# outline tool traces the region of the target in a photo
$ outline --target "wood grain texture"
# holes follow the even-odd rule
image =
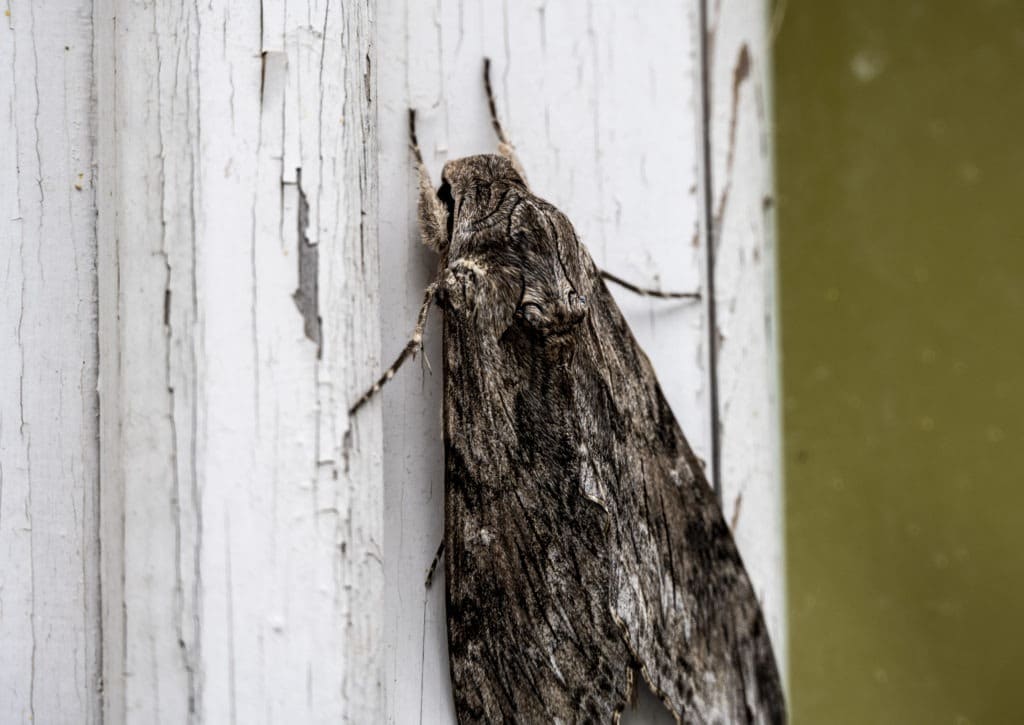
[[[115,0],[97,5],[99,209],[104,512],[104,712],[109,722],[377,721],[383,699],[378,664],[381,590],[380,411],[369,409],[350,427],[346,406],[359,384],[355,373],[378,366],[374,86],[371,15],[367,3],[140,3]]]
[[[89,1],[7,3],[0,21],[0,106],[0,273],[0,592],[0,722],[99,722],[99,599],[97,519],[98,470],[96,378],[96,299],[92,148],[90,129],[92,32]]]

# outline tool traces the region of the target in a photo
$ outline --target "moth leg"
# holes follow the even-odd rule
[[[448,220],[447,209],[432,187],[428,170],[424,162],[417,138],[415,122],[416,116],[414,109],[409,109],[409,123],[410,145],[416,159],[419,185],[418,216],[422,243],[440,254],[448,244],[447,228]]]
[[[523,167],[515,153],[514,149],[499,120],[490,77],[490,59],[485,57],[483,74],[486,93],[492,124],[499,141],[498,148],[499,154],[509,159],[514,169],[525,183],[526,177]]]
[[[444,541],[442,540],[429,566],[425,581],[425,588],[429,589],[432,584],[433,577],[440,560],[444,553]]]
[[[353,415],[376,394],[380,391],[383,386],[392,379],[403,363],[422,349],[422,341],[429,310],[437,289],[437,282],[430,284],[426,289],[424,299],[420,308],[415,328],[411,337],[394,362],[381,376],[349,409],[349,416]]]
[[[601,270],[600,273],[603,278],[639,295],[670,299],[701,299],[701,292],[665,292],[657,290],[642,288],[618,277],[607,271]]]

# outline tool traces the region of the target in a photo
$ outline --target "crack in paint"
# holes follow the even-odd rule
[[[729,131],[725,175],[726,179],[716,209],[714,217],[714,226],[716,230],[720,229],[727,206],[732,184],[732,174],[735,158],[737,128],[738,124],[739,96],[742,84],[750,77],[751,63],[751,57],[748,45],[744,43],[740,49],[733,72],[732,96],[729,125]],[[720,236],[716,233],[714,241],[716,248],[720,241]]]

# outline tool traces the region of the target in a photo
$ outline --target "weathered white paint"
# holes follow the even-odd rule
[[[90,22],[91,0],[66,0],[62,2],[7,2],[0,23],[0,206],[0,566],[0,723],[98,722],[99,671],[97,498],[96,305],[92,148],[90,126],[92,32]]]
[[[500,110],[536,191],[567,212],[599,263],[632,280],[669,289],[709,289],[707,237],[715,236],[714,301],[719,338],[714,379],[709,373],[708,305],[643,300],[615,291],[697,453],[712,461],[712,380],[717,379],[721,485],[729,519],[742,493],[736,535],[765,606],[779,656],[785,658],[774,326],[773,221],[762,200],[772,192],[764,7],[708,0],[706,45],[702,46],[700,1],[639,3],[383,2],[375,23],[371,2],[213,0],[208,2],[10,2],[1,54],[8,73],[0,185],[3,286],[0,359],[6,381],[0,400],[0,721],[260,721],[451,722],[442,583],[425,593],[422,578],[441,536],[440,345],[436,315],[427,334],[432,375],[410,366],[351,422],[344,410],[383,366],[405,341],[435,260],[416,238],[414,176],[407,146],[406,107],[419,109],[421,140],[435,180],[445,159],[494,149],[480,77],[482,56],[492,56]],[[633,722],[658,719],[658,704],[644,698]],[[735,83],[737,61],[746,46],[750,73]],[[96,329],[99,336],[99,424],[96,420]],[[299,288],[315,308],[292,299]]]
[[[96,5],[101,323],[100,334],[103,504],[104,711],[108,722],[375,722],[381,717],[382,691],[378,667],[382,592],[380,408],[371,406],[350,422],[345,411],[369,372],[379,368],[376,159],[372,24],[366,2],[140,2],[101,0]],[[299,288],[308,298],[306,320],[293,296]]]
[[[419,138],[435,181],[445,160],[496,149],[480,76],[483,56],[492,57],[499,110],[535,190],[566,212],[600,264],[637,282],[682,290],[704,289],[707,269],[703,124],[699,3],[610,4],[590,2],[440,2],[430,5],[408,1],[382,5],[379,22],[382,272],[383,347],[386,359],[400,350],[409,334],[425,287],[435,269],[434,255],[419,246],[414,213],[417,190],[407,141],[406,108],[419,111]],[[453,718],[444,629],[443,580],[425,592],[424,573],[442,535],[443,470],[440,425],[441,387],[439,319],[434,315],[428,328],[426,357],[436,363],[433,370],[404,370],[384,391],[387,607],[388,722],[448,722]],[[635,333],[653,361],[671,403],[696,451],[709,460],[712,417],[707,363],[709,337],[705,305],[648,301],[614,290]],[[784,589],[774,557],[766,568],[754,553],[764,542],[748,534],[742,544],[757,585],[776,612]],[[779,496],[778,470],[770,447],[767,468],[758,462],[748,468],[728,449],[729,474],[756,482],[767,498]],[[773,370],[746,367],[746,361],[719,358],[719,376],[733,382],[741,373],[753,389],[774,389]],[[766,311],[758,290],[731,289],[723,276],[718,305],[741,301],[746,309]],[[757,511],[752,505],[744,523],[776,553],[782,536],[778,518],[754,527]],[[765,159],[754,156],[749,174],[756,180],[771,179]],[[646,699],[636,720],[655,720],[659,706]],[[732,415],[762,398],[730,396]],[[764,29],[753,15],[744,31],[755,35]],[[735,186],[743,186],[746,170],[737,166]],[[719,135],[715,126],[711,138],[713,152]],[[773,437],[750,446],[776,444]]]
[[[776,300],[775,295],[775,241],[770,92],[771,75],[767,3],[732,0],[707,0],[706,43],[711,191],[709,201],[714,249],[713,258],[719,433],[719,476],[723,506],[762,604],[780,668],[785,678],[787,658],[784,547],[782,503]]]

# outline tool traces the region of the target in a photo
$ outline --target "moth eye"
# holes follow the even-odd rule
[[[438,190],[437,195],[444,205],[447,211],[447,227],[446,231],[449,244],[452,239],[454,225],[455,207],[455,202],[449,182],[444,179],[442,184]]]

